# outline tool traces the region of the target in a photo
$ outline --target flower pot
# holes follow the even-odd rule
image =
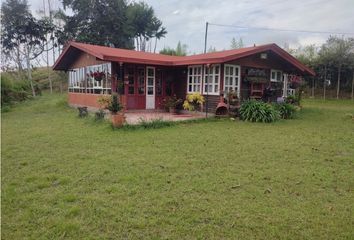
[[[123,125],[125,122],[125,118],[124,113],[120,112],[113,114],[112,112],[111,117],[112,124],[113,126],[118,128],[123,126]]]

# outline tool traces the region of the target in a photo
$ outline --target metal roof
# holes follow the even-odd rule
[[[69,52],[80,50],[94,56],[98,59],[105,61],[124,62],[142,64],[146,64],[166,66],[179,66],[203,64],[213,64],[226,62],[234,60],[255,54],[267,51],[271,51],[298,69],[305,74],[315,75],[314,71],[302,63],[294,57],[274,43],[270,44],[222,51],[186,56],[174,56],[145,52],[101,46],[82,43],[71,41],[65,48],[53,66],[53,70],[68,70],[68,61],[72,61],[72,53]]]

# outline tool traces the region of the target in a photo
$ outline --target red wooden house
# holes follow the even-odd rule
[[[240,99],[259,98],[263,95],[265,87],[270,86],[277,90],[277,96],[287,96],[289,89],[287,88],[289,76],[315,75],[313,71],[301,63],[295,58],[275,44],[271,44],[188,56],[171,56],[86,44],[70,41],[53,66],[53,70],[61,70],[69,72],[68,86],[69,104],[76,106],[98,107],[97,98],[102,94],[110,94],[114,92],[118,92],[124,105],[127,110],[138,109],[160,109],[164,98],[173,94],[182,99],[189,93],[198,92],[208,98],[208,111],[213,112],[222,94],[226,94],[229,90],[234,90]],[[95,73],[105,72],[102,78],[95,78]]]

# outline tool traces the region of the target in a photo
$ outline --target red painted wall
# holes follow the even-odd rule
[[[68,101],[69,105],[82,106],[84,106],[94,108],[100,108],[100,106],[97,101],[98,101],[99,97],[104,96],[106,95],[101,94],[91,94],[79,93],[75,93],[69,92],[68,95]],[[125,101],[124,97],[121,97],[120,101],[125,107]]]

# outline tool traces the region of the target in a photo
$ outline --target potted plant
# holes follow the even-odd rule
[[[115,127],[122,127],[125,121],[125,119],[124,112],[120,110],[124,109],[123,108],[119,101],[118,95],[115,93],[113,93],[111,97],[107,96],[103,96],[98,99],[98,103],[106,109],[110,111],[112,124]]]
[[[90,72],[90,76],[94,78],[96,82],[97,81],[100,82],[105,77],[105,73],[104,72],[96,71],[94,72]]]
[[[230,105],[235,106],[239,104],[239,100],[237,94],[234,90],[232,90],[228,92],[227,95],[227,100],[229,104]]]
[[[177,113],[177,106],[182,103],[182,99],[177,98],[177,96],[176,95],[172,95],[174,96],[166,97],[164,100],[164,104],[163,102],[165,109],[168,109],[170,113],[175,114]]]
[[[183,108],[186,110],[192,111],[196,111],[202,107],[202,105],[204,102],[205,101],[203,96],[199,93],[191,93],[193,94],[188,94],[186,97],[186,99],[183,104]]]

